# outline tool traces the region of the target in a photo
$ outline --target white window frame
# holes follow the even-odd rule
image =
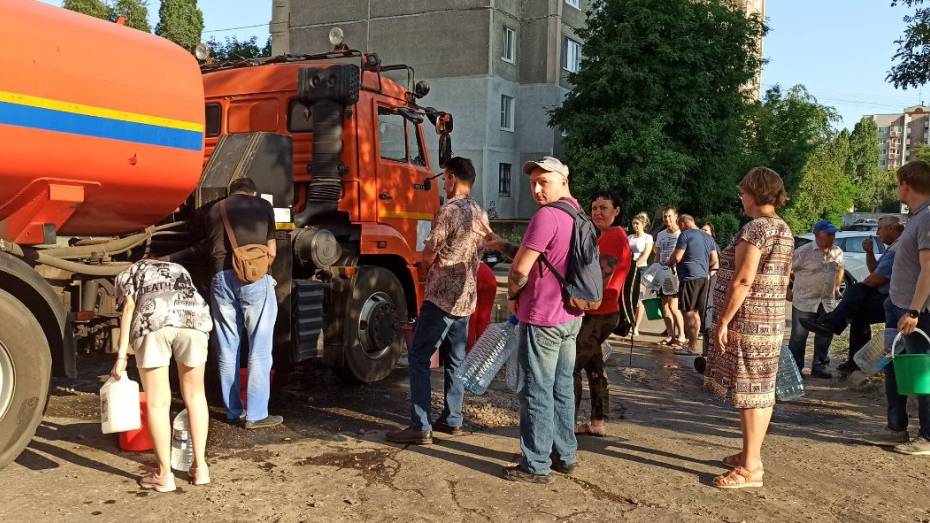
[[[512,95],[501,94],[501,111],[500,128],[505,131],[514,132],[515,99]],[[505,101],[506,103],[506,109],[505,106]]]
[[[564,41],[565,43],[563,47],[563,64],[562,69],[572,73],[576,73],[580,70],[581,56],[581,43],[567,36],[563,36]]]
[[[579,10],[581,9],[580,4],[580,0],[565,0],[566,4]]]
[[[503,46],[504,52],[501,57],[502,61],[512,64],[515,64],[516,54],[516,40],[517,36],[515,30],[507,26],[503,26]]]

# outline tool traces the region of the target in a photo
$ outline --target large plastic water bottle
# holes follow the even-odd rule
[[[139,387],[138,383],[130,379],[123,373],[118,380],[110,377],[100,390],[101,414],[101,427],[104,434],[129,431],[139,429],[141,425],[139,395]]]
[[[193,451],[190,434],[190,425],[188,411],[184,408],[174,419],[172,425],[172,440],[170,460],[172,469],[184,472],[189,471],[193,460]]]
[[[456,373],[456,377],[463,381],[465,389],[476,395],[480,395],[485,392],[493,379],[510,356],[516,344],[507,342],[514,336],[517,320],[512,315],[508,322],[492,324],[485,331],[477,341]]]

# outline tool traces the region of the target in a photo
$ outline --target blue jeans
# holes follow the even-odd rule
[[[907,404],[907,396],[898,395],[893,364],[889,364],[884,368],[885,376],[885,388],[887,404],[888,429],[898,431],[907,430],[908,423]],[[919,436],[930,439],[930,395],[917,395],[918,400]],[[926,340],[918,333],[902,338],[905,352],[918,354],[930,352]],[[886,316],[886,327],[896,327],[899,319],[907,311],[892,304],[891,300],[887,299],[884,304]],[[918,318],[918,328],[930,334],[930,313],[923,311]]]
[[[799,370],[804,369],[804,359],[809,331],[800,322],[801,318],[814,319],[824,314],[824,306],[820,305],[817,312],[812,313],[800,311],[792,306],[792,323],[789,341],[789,348],[793,355]],[[830,362],[829,355],[829,350],[833,335],[828,336],[815,332],[814,343],[814,353],[811,367],[815,371],[825,371]]]
[[[518,360],[524,375],[524,382],[520,395],[521,410],[520,423],[520,436],[523,455],[520,465],[527,472],[539,475],[549,475],[553,458],[569,465],[576,463],[577,442],[574,432],[575,411],[573,374],[575,365],[576,339],[582,322],[580,318],[555,327],[540,327],[520,322],[519,333]]]
[[[432,431],[431,412],[431,393],[430,360],[434,352],[439,348],[444,368],[444,409],[438,421],[457,428],[463,424],[462,406],[464,394],[464,386],[461,380],[455,377],[455,372],[465,359],[469,318],[450,315],[429,301],[422,304],[416,324],[413,343],[408,355],[411,396],[411,427],[425,431]]]
[[[240,397],[240,358],[241,334],[243,329],[248,339],[248,375],[246,421],[262,420],[268,416],[268,403],[270,395],[270,372],[272,365],[273,332],[278,308],[272,276],[267,275],[255,283],[242,285],[233,270],[224,270],[214,276],[211,284],[212,296],[212,313],[218,348],[217,356],[221,391],[229,422],[238,420],[244,410]]]

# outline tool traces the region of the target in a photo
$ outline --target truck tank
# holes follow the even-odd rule
[[[110,235],[138,230],[162,220],[189,196],[200,180],[203,157],[204,105],[202,76],[195,58],[174,43],[157,36],[34,1],[0,0],[0,48],[9,50],[0,56],[0,238],[24,244],[37,244],[51,242],[56,235]]]

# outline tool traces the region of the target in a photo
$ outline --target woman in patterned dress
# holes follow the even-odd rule
[[[745,212],[752,220],[743,227],[722,254],[713,297],[714,308],[713,331],[704,386],[724,402],[732,391],[732,405],[739,409],[743,445],[742,452],[724,458],[723,463],[732,468],[729,473],[714,478],[713,486],[729,489],[762,486],[763,466],[761,459],[761,447],[770,421],[775,400],[775,382],[785,325],[785,298],[789,280],[794,241],[790,228],[776,213],[776,209],[784,205],[787,198],[780,175],[767,168],[752,168],[739,184],[741,202]]]

